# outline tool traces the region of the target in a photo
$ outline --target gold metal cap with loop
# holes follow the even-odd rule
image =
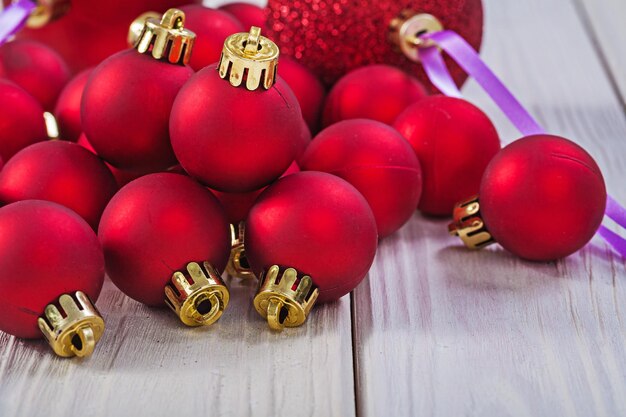
[[[451,235],[459,236],[466,246],[470,249],[481,249],[495,242],[485,225],[480,213],[480,206],[478,196],[475,196],[467,200],[456,204],[453,213],[453,222],[449,224],[448,228]]]
[[[146,54],[151,54],[155,59],[159,60],[163,59],[171,63],[184,65],[189,62],[196,36],[194,32],[184,28],[185,18],[185,13],[178,9],[169,9],[163,15],[161,19],[149,17],[144,20],[144,24],[139,34],[136,39],[134,47],[139,53]]]
[[[226,266],[225,271],[229,276],[243,279],[256,278],[247,260],[245,253],[244,240],[245,224],[242,220],[237,226],[230,224],[231,236],[231,251],[227,266]]]
[[[49,304],[45,307],[44,314],[38,318],[38,325],[41,331],[56,354],[63,357],[70,357],[74,356],[85,357],[91,355],[105,328],[104,322],[100,314],[87,295],[79,290],[72,294],[64,294],[59,297],[58,302],[60,309],[54,304]]]
[[[59,18],[66,14],[71,5],[71,0],[37,0],[35,9],[31,13],[26,22],[26,26],[30,28],[36,29],[44,26],[50,22]]]
[[[129,30],[127,37],[127,42],[130,47],[134,47],[141,35],[146,22],[149,19],[157,20],[157,21],[161,18],[161,14],[157,12],[153,11],[147,11],[140,15],[130,23]]]
[[[192,326],[211,325],[219,319],[229,302],[229,291],[216,269],[209,262],[204,261],[201,266],[198,262],[191,262],[186,265],[186,274],[180,271],[175,272],[165,288],[165,302],[177,315],[185,325]]]
[[[230,36],[225,40],[218,68],[219,74],[222,79],[228,79],[232,86],[237,87],[245,83],[245,87],[249,90],[255,90],[262,86],[267,90],[272,87],[275,81],[279,54],[279,49],[277,45],[266,37],[261,36],[261,29],[253,25],[248,33],[237,33]]]
[[[403,10],[398,17],[391,20],[389,28],[389,40],[394,45],[409,59],[415,62],[420,62],[419,52],[421,48],[436,46],[433,42],[422,39],[421,36],[427,33],[432,33],[444,30],[442,23],[437,18],[432,15],[424,13],[419,13],[409,10]]]
[[[315,287],[311,278],[305,275],[298,279],[298,271],[293,268],[281,269],[278,265],[273,265],[259,278],[259,288],[253,302],[256,310],[262,316],[267,319],[268,325],[275,330],[281,330],[285,327],[296,327],[303,324],[316,301],[320,291]]]

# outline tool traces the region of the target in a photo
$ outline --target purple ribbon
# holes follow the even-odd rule
[[[433,85],[446,95],[454,97],[462,97],[461,93],[454,82],[442,58],[441,49],[445,52],[467,72],[490,96],[508,118],[524,136],[544,133],[545,131],[513,95],[480,57],[476,51],[459,35],[455,31],[446,30],[442,31],[424,34],[422,38],[433,42],[437,45],[420,50],[420,58],[425,71]],[[626,209],[610,196],[608,196],[605,215],[613,220],[622,228],[626,229]],[[598,234],[618,252],[626,258],[626,239],[604,226],[600,226]]]
[[[18,0],[7,7],[4,11],[0,12],[0,46],[4,43],[14,34],[20,29],[22,28],[32,11],[36,6],[35,2],[28,0]]]

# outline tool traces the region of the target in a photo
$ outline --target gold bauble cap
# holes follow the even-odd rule
[[[247,260],[245,252],[244,238],[245,232],[245,224],[242,220],[238,225],[230,224],[231,236],[231,251],[227,266],[226,266],[225,271],[229,276],[243,279],[256,278]]]
[[[134,31],[140,35],[129,34],[129,39],[136,36],[134,47],[139,53],[146,54],[151,54],[153,58],[159,60],[163,59],[171,63],[184,65],[189,62],[196,36],[194,32],[184,28],[185,18],[185,13],[178,9],[169,9],[162,16],[160,20],[154,17],[150,17],[144,18],[144,24],[140,31],[131,24],[130,31]],[[138,20],[137,19],[132,23],[136,25]]]
[[[104,331],[104,322],[100,314],[87,295],[80,291],[74,293],[61,295],[57,301],[58,305],[51,303],[46,306],[43,314],[38,319],[38,325],[41,331],[56,354],[63,357],[70,357],[74,356],[85,357],[92,354],[96,344]]]
[[[495,242],[495,241],[487,229],[481,216],[480,209],[480,204],[478,196],[474,196],[466,200],[456,204],[453,210],[453,221],[448,226],[449,233],[455,236],[459,236],[466,246],[470,249],[481,249]]]
[[[272,87],[275,81],[279,55],[279,49],[277,45],[266,37],[261,36],[261,29],[253,25],[248,33],[237,33],[230,36],[225,40],[218,68],[220,77],[229,81],[232,86],[238,87],[245,82],[245,87],[249,90],[256,90],[261,86],[266,90]]]
[[[133,20],[129,27],[129,31],[127,37],[127,42],[130,48],[135,46],[143,31],[145,24],[148,19],[160,20],[162,16],[160,13],[153,11],[148,11],[143,13]]]
[[[31,13],[26,22],[26,26],[34,29],[42,27],[52,21],[57,19],[66,14],[70,7],[71,0],[37,0],[35,9]]]
[[[420,49],[435,46],[433,42],[427,41],[419,37],[425,34],[442,31],[444,28],[441,22],[435,16],[424,13],[419,13],[409,10],[403,10],[397,17],[391,20],[389,27],[389,41],[402,53],[409,59],[415,62],[420,62]]]

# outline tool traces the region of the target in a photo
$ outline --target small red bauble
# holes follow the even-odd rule
[[[61,91],[70,78],[70,71],[60,55],[45,45],[34,41],[19,40],[12,42],[8,42],[0,47],[0,73],[23,88],[39,101],[46,110],[52,110]]]
[[[211,9],[200,5],[190,5],[179,8],[186,14],[185,27],[194,32],[197,36],[193,49],[193,53],[189,65],[196,71],[215,63],[219,60],[224,40],[230,35],[247,29],[233,16],[223,11]]]
[[[157,306],[164,305],[164,289],[171,279],[174,272],[184,270],[188,263],[208,261],[217,271],[222,271],[228,259],[230,250],[230,232],[226,217],[219,203],[209,191],[186,176],[172,173],[158,173],[144,176],[123,187],[111,200],[103,214],[98,233],[104,250],[108,275],[118,288],[134,299],[148,305]]]
[[[281,57],[279,65],[281,77],[285,80],[292,90],[299,102],[302,112],[303,117],[311,131],[317,132],[319,128],[320,118],[326,92],[322,83],[314,74],[301,64],[294,60],[287,57]]]
[[[148,11],[154,11],[161,14],[170,8],[193,3],[200,3],[200,0],[135,0],[131,1],[119,0],[110,0],[102,2],[95,2],[92,0],[72,0],[72,12],[80,19],[96,24],[102,24],[102,22],[117,24],[126,24],[127,26],[137,17],[141,14]]]
[[[306,171],[321,171],[336,175],[347,181],[363,194],[370,206],[376,219],[379,237],[385,237],[397,230],[410,218],[417,208],[420,198],[422,187],[421,168],[415,153],[408,142],[394,129],[382,123],[365,119],[354,119],[337,123],[319,133],[314,139],[301,159],[302,169]]]
[[[0,305],[0,330],[22,338],[31,338],[42,337],[38,325],[38,316],[42,315],[47,305],[56,301],[61,295],[81,291],[88,295],[94,303],[97,299],[104,281],[104,260],[102,250],[95,233],[83,219],[71,210],[55,203],[37,200],[29,200],[11,204],[0,208],[0,292],[2,298]]]
[[[260,27],[262,31],[266,31],[266,17],[263,9],[253,4],[238,2],[233,3],[225,4],[219,7],[219,9],[230,13],[240,21],[244,28],[248,29],[252,26]]]
[[[81,103],[83,91],[87,82],[88,78],[91,73],[90,68],[75,76],[65,87],[62,91],[57,101],[54,112],[58,125],[61,139],[76,142],[83,131],[81,121]]]
[[[0,156],[5,162],[21,149],[31,144],[48,139],[45,123],[43,115],[44,111],[39,102],[24,90],[13,83],[7,80],[0,79]]]
[[[408,140],[415,151],[421,164],[423,177],[423,190],[418,209],[426,214],[438,216],[449,216],[456,202],[477,193],[483,173],[487,165],[500,148],[499,138],[495,128],[487,116],[478,108],[465,100],[441,96],[426,98],[412,105],[401,114],[394,123],[394,127]]]
[[[604,180],[600,170],[593,158],[581,147],[562,137],[547,135],[535,135],[518,140],[502,149],[489,164],[482,179],[479,196],[480,211],[486,228],[496,242],[517,256],[534,261],[548,261],[565,257],[582,248],[593,236],[602,222],[607,198]]]
[[[52,201],[72,209],[96,229],[102,212],[109,200],[117,190],[117,183],[109,170],[97,156],[77,144],[57,140],[34,144],[22,150],[9,160],[0,174],[0,201],[7,203],[31,199]]]
[[[422,99],[427,95],[422,85],[418,80],[399,69],[386,65],[372,65],[357,69],[347,74],[338,81],[330,91],[327,97],[323,112],[323,125],[327,126],[342,120],[360,118],[366,118],[376,120],[388,124],[392,124],[398,115],[412,104]]]
[[[325,302],[338,299],[353,290],[367,274],[375,256],[378,238],[375,219],[367,202],[353,186],[341,178],[323,172],[302,172],[282,178],[263,192],[251,210],[246,222],[245,235],[245,245],[246,255],[254,272],[259,276],[273,265],[294,268],[300,273],[309,275],[319,291],[318,302]]]

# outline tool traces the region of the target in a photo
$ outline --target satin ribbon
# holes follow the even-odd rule
[[[442,58],[441,50],[445,51],[462,68],[484,89],[508,118],[524,136],[544,133],[544,130],[479,56],[477,52],[459,35],[455,31],[446,30],[422,35],[423,39],[431,41],[436,45],[422,49],[419,56],[425,71],[433,85],[446,95],[454,97],[462,97],[462,94],[454,82]],[[610,196],[608,195],[605,215],[614,221],[625,230],[626,228],[626,209]],[[618,252],[626,258],[626,239],[601,224],[598,234]]]
[[[32,11],[36,6],[35,2],[30,0],[18,0],[7,7],[4,11],[0,12],[0,46],[4,43],[21,28],[23,27],[27,19],[30,15]]]

